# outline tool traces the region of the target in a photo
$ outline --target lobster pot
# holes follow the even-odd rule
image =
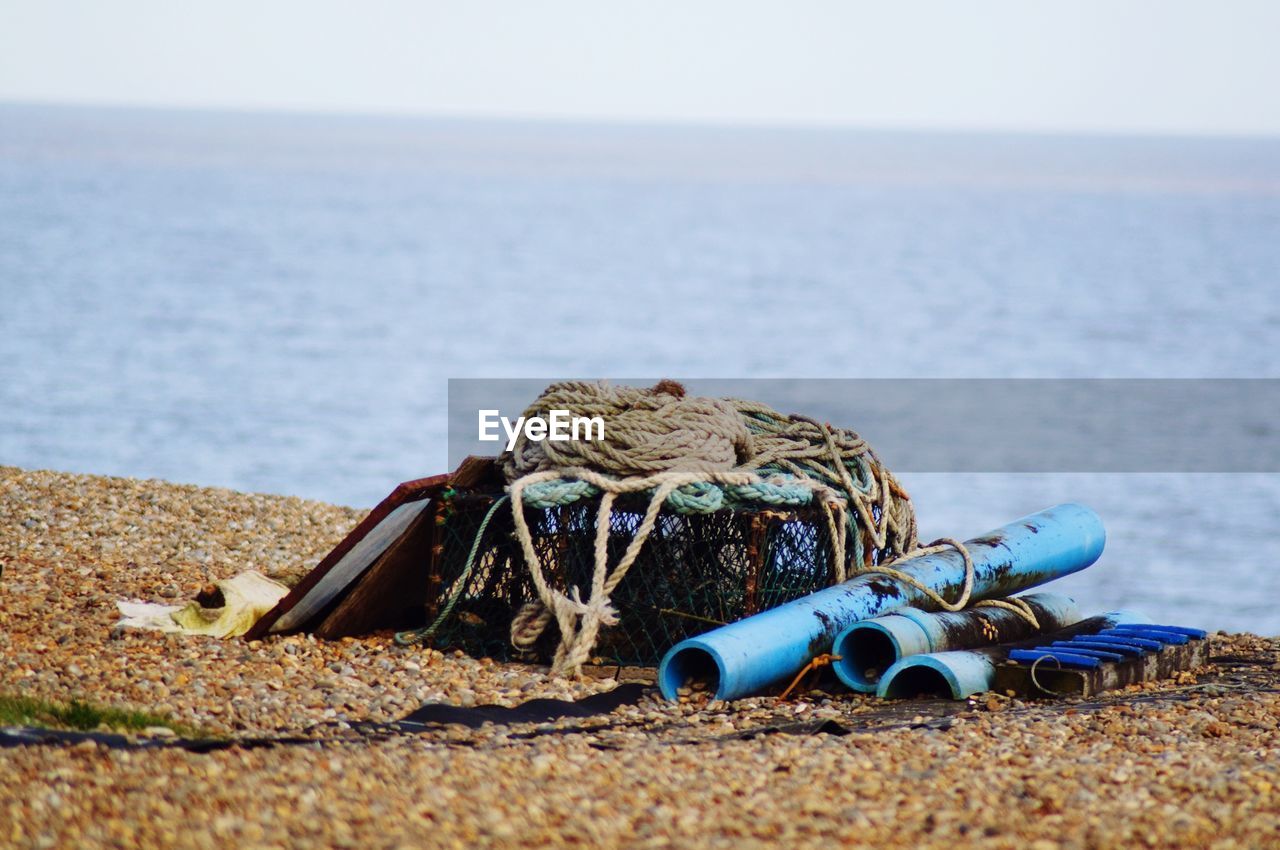
[[[736,507],[709,513],[681,513],[664,507],[636,560],[610,597],[620,622],[601,630],[593,653],[600,663],[652,666],[678,641],[815,592],[836,581],[827,515],[820,507],[779,510]],[[456,595],[451,611],[429,639],[433,646],[501,660],[550,661],[560,637],[554,619],[530,651],[518,651],[510,641],[511,620],[524,605],[537,597],[522,550],[514,534],[510,502],[499,505],[481,534],[481,524],[498,494],[454,492],[437,506],[423,623],[433,623]],[[525,506],[525,516],[548,583],[566,592],[576,586],[585,601],[591,588],[599,497],[543,509]],[[618,498],[614,503],[608,536],[609,568],[617,564],[642,521],[648,495]],[[846,558],[875,564],[882,554],[856,542],[850,532]]]

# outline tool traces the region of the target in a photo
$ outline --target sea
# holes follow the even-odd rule
[[[1280,378],[1280,139],[1123,137],[894,132],[859,129],[679,126],[168,110],[0,104],[0,464],[213,485],[371,507],[401,481],[445,471],[448,379],[665,376],[677,379],[926,378]],[[1098,565],[1053,585],[1093,611],[1135,608],[1162,622],[1280,635],[1280,474],[1273,472],[1049,472],[904,472],[925,537],[970,537],[1045,506],[1073,499],[1095,508],[1108,527],[1107,549]]]

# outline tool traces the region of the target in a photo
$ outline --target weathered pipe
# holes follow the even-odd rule
[[[927,613],[915,608],[909,608],[854,624],[839,634],[833,643],[832,654],[841,657],[831,665],[839,679],[852,690],[867,693],[875,692],[882,674],[904,657],[916,654],[975,648],[1021,639],[1035,634],[1057,631],[1084,619],[1072,598],[1052,593],[1036,593],[1019,597],[1035,614],[1040,628],[1034,627],[1020,612],[998,607],[977,607],[958,612]]]
[[[723,700],[749,696],[795,676],[814,656],[828,651],[837,635],[851,624],[912,605],[927,610],[937,607],[924,593],[892,578],[872,572],[684,641],[669,649],[659,667],[658,682],[664,697],[675,700],[681,687],[701,687]],[[1097,560],[1105,544],[1105,532],[1097,514],[1082,505],[1067,503],[1028,516],[966,543],[974,564],[973,600],[1004,597],[1087,567]],[[958,551],[949,550],[905,561],[898,568],[946,598],[956,598],[964,585],[964,559]]]
[[[1004,661],[1013,647],[1009,645],[998,645],[979,649],[919,654],[905,657],[886,670],[879,683],[876,694],[883,698],[911,698],[924,695],[962,699],[973,694],[990,690],[994,679],[996,665]],[[1094,632],[1108,628],[1120,622],[1132,623],[1150,622],[1145,616],[1135,611],[1125,610],[1103,614],[1075,624]],[[1035,642],[1022,641],[1022,645],[1029,646]]]

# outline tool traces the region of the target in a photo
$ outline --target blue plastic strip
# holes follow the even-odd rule
[[[1109,642],[1119,643],[1132,646],[1147,651],[1157,651],[1163,648],[1164,644],[1156,640],[1152,640],[1144,638],[1135,637],[1131,635],[1100,633],[1094,637],[1101,638]]]
[[[1104,636],[1110,639],[1121,639],[1125,642],[1151,650],[1161,650],[1166,643],[1150,636],[1138,636],[1132,633],[1116,632],[1108,630],[1099,633],[1100,636]]]
[[[1117,623],[1115,628],[1149,629],[1176,634],[1181,634],[1193,639],[1202,639],[1206,638],[1208,633],[1204,630],[1190,627],[1186,627],[1157,624],[1125,623]]]
[[[1103,650],[1095,645],[1089,646],[1067,641],[1055,641],[1047,647],[1036,647],[1037,651],[1042,649],[1052,652],[1064,650],[1073,654],[1077,654],[1109,661],[1123,661],[1126,656],[1114,652]]]
[[[1010,651],[1008,658],[1014,661],[1033,663],[1045,658],[1050,659],[1056,659],[1061,666],[1068,667],[1080,667],[1090,669],[1098,668],[1102,663],[1099,659],[1057,650],[1025,650],[1020,649]]]
[[[1122,629],[1118,628],[1105,630],[1099,634],[1115,634],[1132,636],[1157,641],[1163,644],[1172,644],[1179,645],[1188,643],[1190,639],[1184,635],[1134,627]]]
[[[1139,657],[1145,654],[1145,650],[1132,644],[1120,643],[1120,637],[1112,640],[1099,636],[1090,635],[1086,636],[1078,636],[1072,639],[1070,643],[1119,653],[1131,657]]]
[[[1127,631],[1131,631],[1143,636],[1152,636],[1152,638],[1179,645],[1187,644],[1192,639],[1181,632],[1176,632],[1153,626],[1128,626],[1122,627],[1116,626]]]
[[[1174,633],[1152,629],[1138,631],[1141,636],[1162,641],[1169,644],[1178,645],[1184,645],[1190,642],[1191,638],[1180,633]]]

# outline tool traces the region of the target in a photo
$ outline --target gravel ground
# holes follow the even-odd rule
[[[746,846],[778,841],[815,848],[834,840],[883,846],[1098,847],[1280,847],[1280,642],[1247,635],[1214,637],[1215,665],[1172,681],[1084,701],[1028,703],[1002,698],[892,703],[814,691],[792,702],[758,699],[726,704],[666,704],[650,696],[609,716],[533,726],[442,727],[421,734],[359,733],[347,721],[396,719],[426,701],[515,704],[534,697],[576,698],[614,686],[618,671],[600,671],[578,683],[549,679],[541,669],[394,646],[388,634],[327,644],[298,636],[249,643],[138,632],[113,633],[116,599],[182,600],[211,580],[254,567],[287,583],[298,579],[360,519],[359,511],[295,499],[171,484],[0,468],[0,693],[147,709],[218,735],[302,735],[315,743],[199,754],[181,750],[110,750],[96,744],[0,749],[0,847],[389,847],[576,844],[586,846]]]

